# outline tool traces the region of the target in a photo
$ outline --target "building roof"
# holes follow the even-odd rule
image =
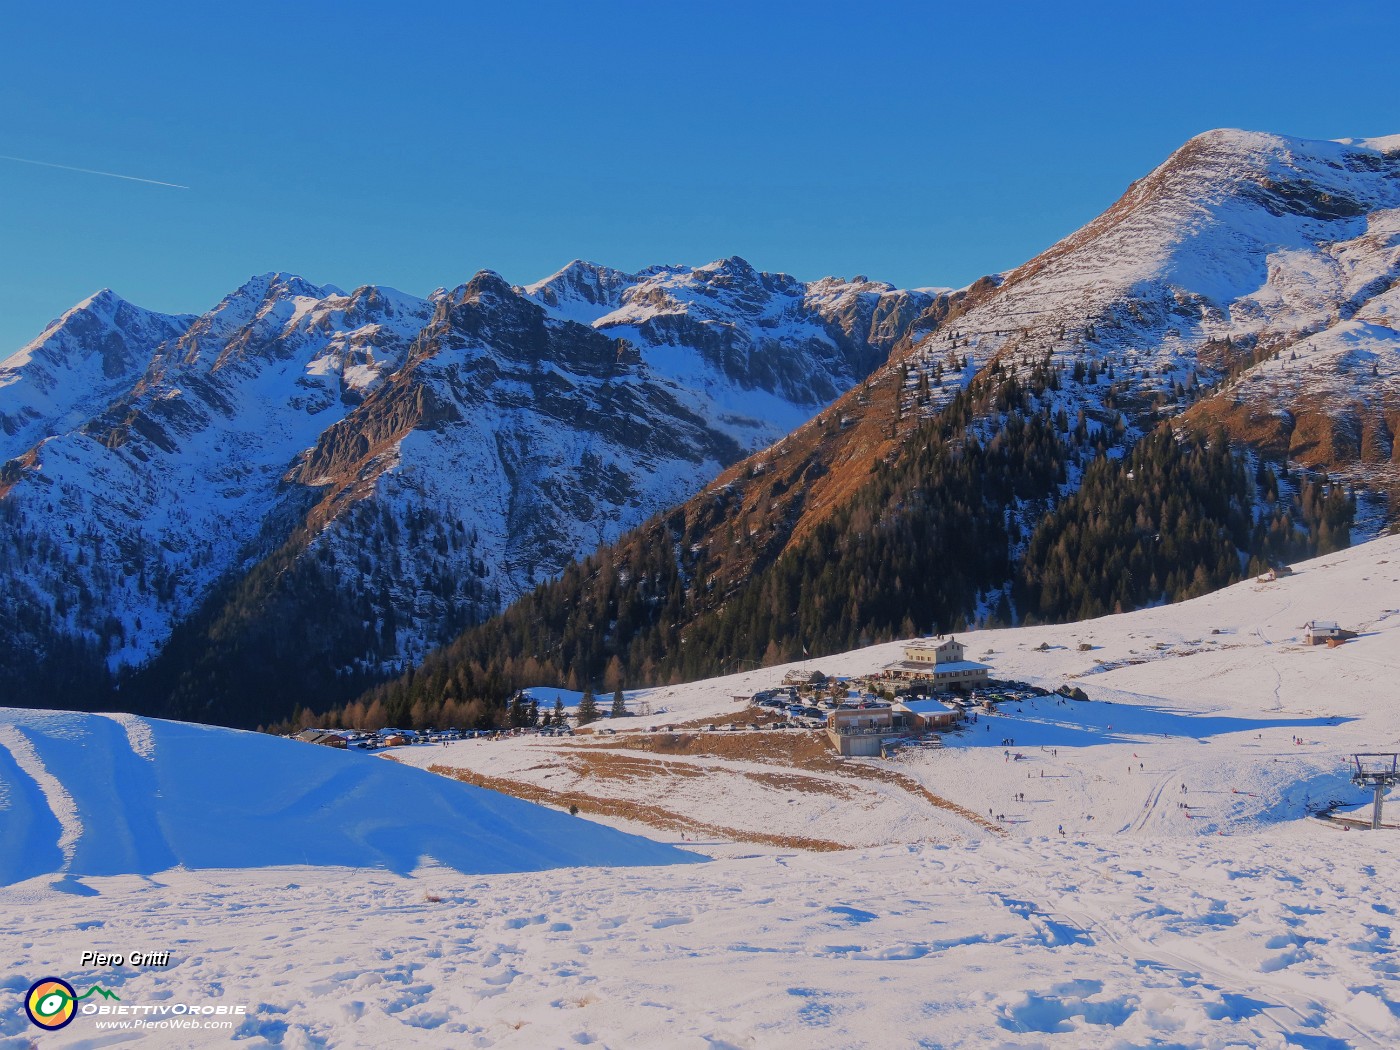
[[[298,733],[295,738],[300,741],[314,743],[325,743],[335,741],[345,743],[347,739],[346,734],[338,731],[315,729],[307,729]]]
[[[886,716],[891,713],[892,707],[887,704],[881,704],[860,707],[843,705],[834,709],[830,713],[839,717],[865,717]]]
[[[990,666],[974,661],[961,660],[935,664],[913,661],[899,661],[886,665],[886,669],[916,671],[925,673],[968,672],[978,670],[991,670]]]
[[[915,639],[905,643],[904,648],[911,649],[940,650],[954,646],[966,648],[964,643],[958,642],[955,638],[950,637],[946,638],[923,638]]]
[[[1333,621],[1319,620],[1314,620],[1308,625],[1310,629],[1317,631],[1330,630],[1339,630],[1339,624]]]
[[[935,714],[956,713],[958,709],[942,701],[932,698],[928,699],[903,701],[899,706],[912,713],[923,715]]]

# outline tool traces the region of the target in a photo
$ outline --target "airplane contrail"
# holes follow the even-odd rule
[[[189,186],[109,172],[59,164],[37,160],[5,155],[0,155],[0,160],[5,160],[70,171],[110,177],[172,188],[184,189],[189,190]]]

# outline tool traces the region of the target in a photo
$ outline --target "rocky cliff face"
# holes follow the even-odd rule
[[[515,289],[490,272],[424,300],[375,286],[346,293],[281,273],[254,278],[200,317],[169,317],[140,310],[105,292],[80,305],[0,366],[0,424],[5,436],[3,559],[7,597],[37,612],[24,629],[40,645],[46,632],[86,637],[114,668],[139,665],[161,651],[173,629],[274,551],[317,560],[361,615],[367,643],[339,656],[363,672],[406,661],[649,516],[685,498],[722,468],[780,437],[879,365],[936,294],[830,279],[810,285],[730,259],[704,268],[665,267],[634,275],[577,262],[541,284]]]

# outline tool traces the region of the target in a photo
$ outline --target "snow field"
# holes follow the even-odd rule
[[[581,869],[473,878],[434,868],[405,879],[363,871],[291,868],[84,879],[90,897],[76,897],[30,883],[0,889],[0,905],[13,918],[0,932],[12,992],[60,962],[76,983],[100,980],[130,1003],[170,997],[247,1003],[248,1015],[229,1039],[167,1033],[146,1040],[159,1046],[418,1047],[873,1047],[1379,1047],[1400,1040],[1394,993],[1393,907],[1386,891],[1396,852],[1387,837],[1277,829],[1266,834],[1194,840],[986,841],[965,847],[906,846],[839,854],[767,852],[691,867]],[[169,971],[72,969],[84,948],[139,944],[172,950]],[[27,1046],[23,1016],[0,1015],[0,1048]],[[96,1046],[83,1018],[45,1046]]]

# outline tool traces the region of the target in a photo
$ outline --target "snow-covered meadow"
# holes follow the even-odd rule
[[[961,638],[1002,677],[1083,688],[1091,700],[1013,704],[948,737],[946,747],[891,759],[782,765],[772,751],[654,754],[639,729],[561,740],[523,738],[401,749],[396,763],[286,742],[143,720],[6,712],[0,722],[1,913],[0,1047],[118,1045],[134,1038],[82,1017],[54,1036],[30,1028],[19,1002],[32,980],[54,973],[82,986],[100,981],[130,1002],[208,997],[248,1007],[230,1033],[147,1032],[149,1045],[633,1047],[1387,1047],[1400,1044],[1394,890],[1397,832],[1347,832],[1306,815],[1326,801],[1363,802],[1342,764],[1354,750],[1400,750],[1395,677],[1400,657],[1400,538],[1391,537],[1297,566],[1297,574],[1271,583],[1251,582],[1187,603],[1072,625],[983,632]],[[444,765],[541,794],[643,802],[676,823],[601,809],[596,821],[518,802],[484,804],[485,795],[406,765]],[[732,698],[780,679],[782,667],[648,694],[665,721],[721,719],[741,708]],[[79,967],[82,950],[171,950],[165,970]],[[187,749],[204,737],[249,744],[241,768],[202,771]],[[220,853],[180,822],[204,805],[231,821],[251,811]],[[811,662],[827,673],[859,674],[896,658],[895,645]],[[516,833],[536,845],[535,863],[471,865],[487,831],[500,858]],[[1334,618],[1359,636],[1336,649],[1301,645],[1303,623]],[[807,851],[760,841],[764,835],[824,840],[842,850]],[[727,741],[798,739],[770,732],[709,734]],[[674,847],[714,859],[661,865]],[[376,846],[358,864],[345,858],[358,841]],[[361,813],[389,822],[371,839]],[[952,808],[920,804],[919,787]],[[417,830],[395,836],[394,818]]]

